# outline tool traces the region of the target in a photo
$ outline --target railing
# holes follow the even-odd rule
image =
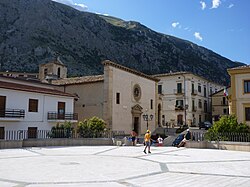
[[[61,138],[109,138],[111,137],[111,133],[108,131],[103,132],[99,133],[95,133],[83,132],[84,131],[78,132],[77,130],[63,129],[58,129],[56,130],[11,130],[7,130],[0,133],[0,140],[14,140],[33,139],[42,139]]]
[[[193,141],[202,141],[206,140],[211,141],[223,141],[240,142],[250,142],[250,133],[212,133],[196,132],[192,132],[192,137]]]
[[[176,95],[180,94],[184,94],[184,89],[174,89],[174,94],[178,94]]]
[[[4,110],[0,110],[0,118],[24,118],[25,116],[25,110],[21,109],[6,109]]]
[[[184,110],[184,106],[182,105],[175,105],[175,110]]]
[[[60,114],[56,112],[48,112],[48,116],[47,119],[50,120],[78,120],[78,114],[76,113],[68,113]]]

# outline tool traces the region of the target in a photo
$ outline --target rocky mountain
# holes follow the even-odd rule
[[[157,74],[169,72],[184,71],[190,71],[194,73],[205,77],[213,81],[224,84],[228,84],[229,77],[226,69],[244,64],[236,62],[234,62],[217,54],[212,51],[185,40],[156,32],[136,22],[131,21],[127,22],[117,18],[102,16],[96,14],[85,12],[81,12],[71,7],[48,0],[0,0],[0,71],[6,71],[37,72],[39,64],[48,62],[50,60],[59,56],[68,68],[69,76],[78,76],[99,74],[103,74],[103,67],[100,62],[107,59],[128,67],[138,70],[147,74]]]

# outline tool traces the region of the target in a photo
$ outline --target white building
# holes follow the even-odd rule
[[[171,127],[177,125],[181,125],[186,124],[190,126],[192,125],[197,126],[199,122],[202,122],[207,120],[211,121],[211,99],[210,95],[218,90],[224,88],[221,85],[211,82],[201,77],[188,72],[179,72],[175,73],[171,73],[165,74],[155,75],[156,78],[160,79],[158,86],[158,92],[159,96],[158,101],[158,125],[161,126],[169,125]]]
[[[37,132],[37,130],[51,130],[51,127],[56,125],[58,123],[62,123],[66,121],[77,122],[77,114],[74,114],[74,95],[62,92],[57,90],[50,85],[27,81],[4,77],[0,77],[0,139],[3,139],[6,131],[11,130],[26,130],[34,132]],[[37,136],[33,133],[33,138]]]

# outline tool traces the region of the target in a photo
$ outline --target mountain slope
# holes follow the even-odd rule
[[[0,71],[14,71],[37,72],[39,64],[47,62],[53,58],[59,56],[62,61],[68,66],[68,71],[71,76],[83,75],[102,74],[103,70],[100,62],[107,59],[148,74],[155,74],[179,71],[189,71],[202,76],[219,83],[228,83],[229,77],[226,71],[227,68],[238,66],[243,64],[233,62],[205,48],[184,40],[156,32],[136,22],[126,22],[117,18],[101,16],[91,13],[78,11],[68,6],[47,0],[1,0],[0,3]]]

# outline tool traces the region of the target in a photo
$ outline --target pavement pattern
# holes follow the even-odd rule
[[[80,187],[85,186],[92,187],[96,186],[121,187],[132,186],[130,187],[149,186],[168,186],[195,187],[204,186],[208,187],[212,186],[221,187],[235,186],[250,187],[250,152],[231,151],[225,150],[199,149],[168,147],[152,147],[151,154],[143,154],[143,146],[82,146],[78,147],[39,147],[19,149],[0,149],[0,187]]]

